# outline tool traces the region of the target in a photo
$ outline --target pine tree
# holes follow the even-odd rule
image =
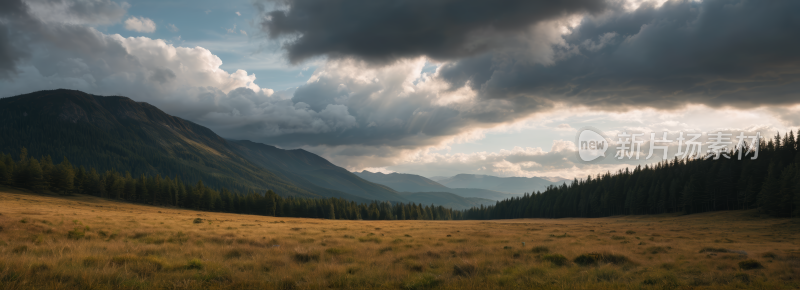
[[[64,159],[61,163],[51,170],[51,187],[57,192],[63,195],[66,195],[72,192],[74,184],[74,172],[72,166],[65,156]]]
[[[334,206],[332,202],[329,207],[329,212],[328,219],[334,220],[335,218],[336,220]]]
[[[46,187],[43,176],[43,173],[38,161],[33,158],[29,158],[28,161],[27,171],[28,177],[28,188],[35,191],[43,191]]]
[[[1,157],[0,159],[0,184],[7,185],[11,185],[12,181],[11,174],[11,170],[10,165],[7,165]]]
[[[766,180],[758,196],[758,203],[764,212],[771,215],[776,215],[780,214],[780,202],[781,200],[779,196],[781,188],[780,174],[777,168],[777,164],[773,161],[770,165]]]

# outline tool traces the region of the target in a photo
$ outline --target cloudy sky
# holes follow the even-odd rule
[[[637,133],[666,132],[673,141],[680,133],[741,132],[770,136],[799,128],[800,116],[800,1],[712,0],[693,1],[585,0],[541,1],[414,0],[392,1],[354,0],[219,1],[7,0],[0,2],[0,98],[46,89],[69,88],[100,95],[121,95],[156,105],[166,112],[207,126],[225,138],[247,139],[288,148],[304,148],[350,170],[393,171],[433,176],[473,173],[506,176],[544,176],[579,177],[657,161],[640,159],[615,159],[612,154],[601,162],[586,163],[578,161],[575,144],[578,129],[589,126],[602,130],[612,140],[621,132]]]

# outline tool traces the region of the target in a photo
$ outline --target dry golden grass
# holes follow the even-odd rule
[[[765,289],[797,289],[800,285],[800,224],[794,220],[757,217],[754,211],[721,212],[693,215],[630,216],[594,219],[534,219],[483,221],[342,221],[284,218],[202,212],[128,204],[84,196],[60,197],[22,193],[11,189],[0,189],[0,289],[309,289],[330,288],[451,289],[530,288],[557,289],[721,289],[742,288]]]

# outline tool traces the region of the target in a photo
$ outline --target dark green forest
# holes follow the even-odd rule
[[[93,168],[75,167],[65,158],[56,166],[48,155],[38,159],[28,156],[27,149],[23,148],[18,157],[0,153],[0,184],[18,187],[38,192],[49,191],[63,195],[68,195],[77,193],[118,200],[162,206],[168,206],[199,210],[261,215],[281,217],[297,217],[339,219],[390,220],[399,219],[442,220],[461,219],[462,212],[440,206],[383,202],[359,203],[339,198],[321,198],[283,197],[270,190],[266,190],[262,193],[253,191],[242,192],[225,188],[215,189],[205,185],[200,181],[193,185],[185,182],[178,177],[171,178],[158,175],[145,175],[133,176],[128,172],[122,173],[112,170],[100,173]]]
[[[688,214],[715,211],[759,208],[762,212],[775,217],[800,216],[800,144],[792,131],[782,136],[779,132],[771,141],[760,140],[758,158],[752,161],[753,153],[738,159],[738,151],[728,153],[731,158],[707,159],[675,159],[651,165],[638,166],[631,171],[627,168],[614,174],[610,172],[559,186],[551,186],[547,190],[501,201],[493,206],[469,209],[462,216],[466,219],[556,218],[571,217],[601,217],[619,215],[638,215],[682,212]]]

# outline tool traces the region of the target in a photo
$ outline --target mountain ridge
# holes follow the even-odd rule
[[[191,182],[203,181],[206,185],[245,192],[274,190],[278,195],[315,198],[336,197],[359,202],[380,201],[427,203],[431,196],[401,194],[389,187],[365,180],[317,155],[302,149],[281,149],[274,146],[243,140],[225,139],[206,127],[166,113],[153,105],[120,96],[99,96],[73,90],[58,89],[37,92],[0,99],[0,152],[16,153],[24,146],[32,156],[51,156],[55,161],[67,157],[74,165],[95,168],[101,171],[110,170],[127,171],[136,177],[142,174],[168,176]],[[470,204],[469,200],[464,198],[453,204]],[[452,203],[453,196],[441,199]]]
[[[451,188],[419,175],[403,173],[394,173],[386,174],[379,172],[371,172],[364,170],[360,172],[354,172],[354,174],[366,180],[387,186],[399,192],[428,192],[430,193],[443,192],[451,193],[466,198],[479,198],[493,200],[502,200],[515,196],[511,194],[484,189],[476,188]]]
[[[565,182],[570,182],[565,180],[560,180],[555,182],[539,177],[500,177],[488,175],[470,174],[458,174],[451,177],[440,177],[435,181],[447,187],[456,188],[477,188],[490,190],[517,195],[539,191],[544,191],[549,185],[559,185]]]

